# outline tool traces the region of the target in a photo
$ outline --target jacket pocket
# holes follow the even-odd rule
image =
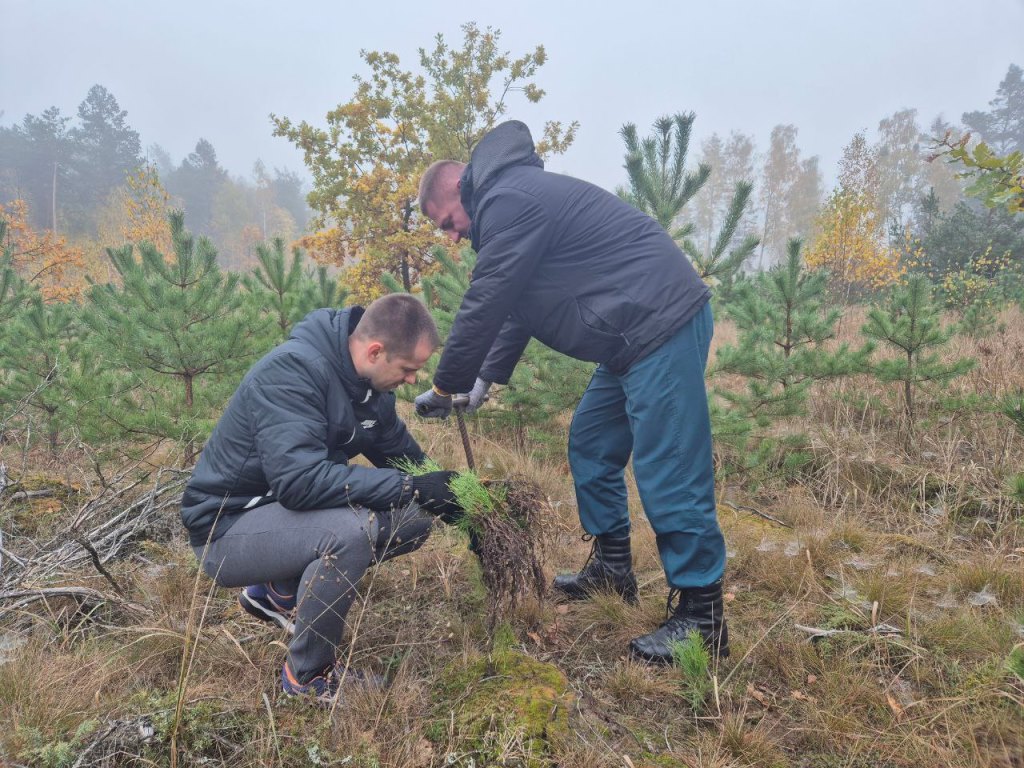
[[[624,334],[603,316],[577,298],[575,304],[579,321],[577,337],[573,341],[573,356],[585,360],[602,363],[612,359],[630,343]]]

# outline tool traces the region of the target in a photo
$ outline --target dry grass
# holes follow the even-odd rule
[[[181,534],[113,566],[148,619],[108,608],[85,618],[66,602],[39,603],[0,620],[0,632],[25,639],[0,666],[0,763],[71,766],[110,722],[148,719],[157,731],[149,743],[121,741],[121,756],[82,765],[172,765],[171,731],[176,765],[289,766],[467,766],[471,765],[859,767],[863,766],[1009,768],[1024,766],[1024,683],[1010,674],[1004,661],[1024,632],[1024,530],[1021,506],[1006,495],[1006,476],[1024,470],[1024,442],[999,415],[980,408],[943,410],[937,395],[993,399],[1024,384],[1024,318],[1008,315],[1005,332],[982,341],[958,339],[950,353],[977,357],[979,368],[942,392],[921,398],[924,421],[908,443],[896,392],[864,377],[819,386],[799,427],[811,437],[813,465],[787,484],[764,484],[749,498],[732,486],[723,495],[786,522],[790,529],[746,511],[722,506],[720,517],[728,544],[727,601],[733,656],[714,668],[718,695],[698,717],[688,708],[678,672],[635,664],[626,658],[627,641],[662,620],[666,591],[654,542],[630,479],[635,561],[642,592],[637,607],[608,596],[564,607],[529,600],[506,617],[514,646],[564,672],[575,695],[568,736],[553,739],[541,755],[513,729],[496,729],[483,736],[460,732],[446,714],[462,705],[442,681],[488,652],[486,595],[478,565],[459,533],[438,528],[422,550],[375,568],[361,586],[365,599],[352,609],[360,627],[350,646],[356,664],[390,676],[385,692],[354,692],[332,713],[282,699],[277,682],[284,637],[242,615],[233,595],[200,578]],[[483,477],[528,476],[546,498],[547,575],[577,569],[585,559],[566,463],[517,450],[472,426],[477,463]],[[409,419],[426,452],[445,466],[461,469],[465,461],[455,426]],[[40,534],[48,523],[26,506],[8,505],[0,519],[5,534]],[[56,476],[82,485],[89,471],[66,459]],[[70,574],[67,582],[106,589],[94,571]],[[853,342],[861,321],[849,316],[843,323],[843,339]],[[835,632],[813,642],[797,625]],[[726,342],[732,329],[720,322],[715,344]],[[892,625],[897,635],[874,634],[877,624]],[[45,477],[59,468],[37,465],[32,470]],[[183,656],[193,660],[180,688]]]

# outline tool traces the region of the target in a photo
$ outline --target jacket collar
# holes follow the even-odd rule
[[[365,403],[371,401],[376,394],[368,379],[360,376],[357,372],[352,359],[349,347],[349,337],[354,330],[365,311],[362,307],[354,306],[341,311],[338,315],[340,356],[343,384],[348,394],[354,403]]]

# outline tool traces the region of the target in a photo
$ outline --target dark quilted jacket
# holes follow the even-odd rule
[[[621,373],[665,342],[709,300],[710,292],[677,245],[657,222],[602,188],[570,177],[544,171],[526,125],[512,120],[496,127],[479,142],[462,177],[462,202],[471,220],[471,239],[478,258],[469,287],[448,338],[434,378],[435,385],[448,392],[468,392],[477,375],[486,380],[505,384],[531,336],[565,355],[605,365],[612,373]]]
[[[356,306],[345,310],[318,309],[296,325],[290,337],[253,366],[233,396],[205,446],[184,493],[181,515],[194,547],[223,534],[246,510],[274,500],[293,510],[330,508],[352,504],[380,509],[407,504],[411,497],[409,477],[388,466],[389,460],[403,456],[422,462],[424,454],[396,413],[394,393],[378,393],[356,374],[348,349],[348,337],[364,310]],[[348,465],[348,461],[361,453],[378,468]]]

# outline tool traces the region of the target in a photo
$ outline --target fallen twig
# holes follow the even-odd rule
[[[29,490],[18,491],[11,494],[8,498],[9,501],[18,501],[31,499],[35,498],[50,497],[55,495],[55,490],[51,488],[47,489]]]
[[[737,512],[747,512],[777,524],[786,528],[793,529],[792,525],[780,519],[749,506],[741,505],[736,504],[727,500],[720,500],[719,503]]]
[[[87,587],[73,586],[55,587],[15,590],[6,592],[0,592],[0,602],[12,600],[19,601],[14,605],[0,610],[0,616],[22,609],[34,602],[53,598],[68,597],[84,603],[112,603],[136,612],[147,614],[151,612],[142,605]]]
[[[117,593],[123,598],[127,598],[127,594],[103,565],[100,560],[99,556],[92,544],[85,537],[76,537],[76,541],[90,554],[93,563],[98,572],[109,582]]]
[[[881,623],[865,630],[837,629],[812,627],[798,624],[793,625],[798,630],[810,634],[809,640],[814,641],[822,638],[826,638],[842,634],[848,634],[861,635],[870,634],[884,636],[892,636],[903,635],[902,630],[889,624]]]

